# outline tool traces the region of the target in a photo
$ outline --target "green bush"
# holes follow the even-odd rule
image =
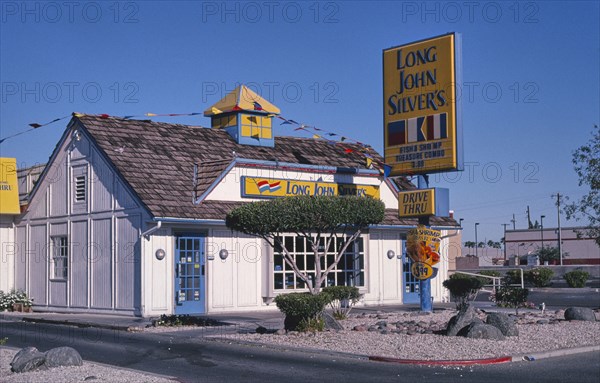
[[[274,300],[279,310],[286,315],[286,329],[291,330],[304,331],[311,330],[316,331],[320,327],[321,315],[325,306],[331,301],[331,297],[327,294],[320,293],[315,295],[308,293],[291,293],[278,295]]]
[[[473,299],[476,293],[484,284],[481,279],[463,275],[457,273],[452,275],[450,279],[443,281],[443,286],[449,290],[452,298],[457,302],[457,308],[459,310],[467,305],[469,300]]]
[[[492,301],[493,301],[500,307],[514,307],[518,315],[518,307],[526,307],[529,290],[525,288],[509,286],[503,286],[498,289],[494,292]]]
[[[569,286],[579,288],[585,287],[586,281],[589,279],[590,275],[588,272],[581,270],[574,270],[564,274],[563,277],[566,281]]]
[[[525,275],[526,280],[530,282],[536,287],[543,287],[548,286],[551,284],[550,282],[554,274],[553,270],[546,268],[535,268],[528,271]]]
[[[503,280],[503,284],[507,285],[514,284],[521,284],[521,271],[519,270],[510,270],[505,273]]]
[[[12,289],[9,293],[5,293],[2,291],[0,291],[0,311],[13,311],[13,304],[18,303],[16,304],[21,304],[26,307],[31,307],[33,304],[33,299],[29,298],[25,292],[21,290],[16,290]]]
[[[359,292],[359,288],[352,286],[331,286],[323,288],[322,293],[327,295],[329,300],[328,304],[333,311],[333,315],[335,319],[347,319],[349,313],[354,305],[360,300],[362,296]]]

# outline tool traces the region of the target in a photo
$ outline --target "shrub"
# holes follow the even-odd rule
[[[33,300],[28,297],[26,293],[20,290],[16,290],[12,289],[9,293],[5,293],[0,290],[0,311],[6,311],[4,310],[13,311],[13,304],[21,304],[25,307],[31,307],[33,304]]]
[[[588,272],[581,270],[574,270],[564,274],[563,277],[566,281],[569,286],[579,288],[585,287],[586,281],[589,279],[590,275]]]
[[[325,305],[329,303],[331,299],[329,295],[321,293],[315,295],[308,293],[291,293],[279,295],[274,300],[279,310],[286,315],[286,330],[292,330],[305,331],[309,330],[318,331],[323,330],[319,323],[322,321],[321,314],[324,309]]]
[[[514,284],[521,284],[521,271],[519,270],[510,270],[505,273],[503,280],[503,284],[507,285]]]
[[[510,286],[502,286],[493,293],[493,297],[492,301],[496,302],[499,307],[514,307],[518,315],[518,307],[526,307],[529,290],[525,288],[516,287]]]
[[[201,327],[216,326],[223,324],[217,320],[187,315],[169,315],[163,314],[157,319],[152,322],[155,327],[162,326],[167,327],[190,326],[197,326]]]
[[[525,275],[526,279],[530,282],[536,287],[542,287],[549,286],[554,273],[551,269],[547,268],[535,268],[528,271]]]
[[[482,280],[477,278],[467,276],[459,274],[453,274],[450,279],[443,281],[443,286],[449,290],[452,298],[457,302],[457,308],[459,310],[467,305],[469,300],[473,299],[476,293],[483,285]]]
[[[360,300],[362,296],[359,292],[359,288],[352,286],[331,286],[323,288],[322,293],[327,295],[329,300],[328,304],[333,311],[333,315],[335,319],[347,319],[349,313],[354,305]]]

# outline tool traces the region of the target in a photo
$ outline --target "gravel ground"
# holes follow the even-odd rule
[[[457,311],[446,310],[441,312],[428,315],[416,313],[384,313],[361,316],[352,315],[349,319],[340,322],[346,328],[340,332],[329,331],[313,334],[304,334],[292,332],[284,335],[270,334],[244,334],[222,335],[218,337],[253,342],[267,345],[288,346],[342,352],[362,355],[424,360],[446,360],[477,359],[516,355],[586,346],[600,345],[600,322],[563,321],[564,311],[541,314],[537,313],[520,314],[516,321],[520,336],[508,337],[502,341],[449,337],[432,333],[419,333],[419,331],[434,331],[445,329],[447,322]],[[380,329],[372,331],[354,331],[355,326],[376,327],[378,322]],[[480,312],[480,318],[485,319],[485,314]],[[411,336],[404,332],[417,333]],[[382,322],[386,322],[387,326],[381,326]]]
[[[95,382],[160,383],[173,383],[173,380],[166,379],[158,376],[143,373],[132,370],[113,367],[84,361],[83,365],[78,367],[66,367],[49,369],[24,373],[14,373],[10,371],[10,363],[18,350],[2,347],[0,347],[0,382],[23,383],[71,383],[87,381],[94,383]]]

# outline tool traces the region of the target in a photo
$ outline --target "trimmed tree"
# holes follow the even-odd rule
[[[337,265],[348,248],[369,225],[380,223],[384,217],[385,207],[382,201],[369,197],[347,196],[293,196],[273,200],[248,203],[230,212],[225,219],[228,228],[247,234],[263,238],[271,247],[281,249],[284,261],[306,285],[311,294],[318,294],[328,275]],[[315,275],[314,279],[297,267],[294,257],[286,247],[281,235],[286,233],[292,233],[305,238],[315,256]],[[333,262],[327,265],[324,258],[334,238],[339,245]]]

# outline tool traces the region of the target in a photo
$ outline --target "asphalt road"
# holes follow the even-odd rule
[[[67,326],[1,321],[0,326],[0,337],[8,337],[7,345],[15,347],[35,346],[43,351],[53,347],[67,345],[75,348],[88,360],[178,377],[183,382],[222,382],[226,381],[255,382],[339,382],[389,382],[408,381],[455,382],[558,382],[597,383],[600,372],[600,353],[596,352],[522,362],[483,366],[455,367],[402,365],[369,361],[339,354],[303,352],[247,345],[203,339],[201,331],[197,330],[166,334],[130,333],[90,328],[79,328]]]

